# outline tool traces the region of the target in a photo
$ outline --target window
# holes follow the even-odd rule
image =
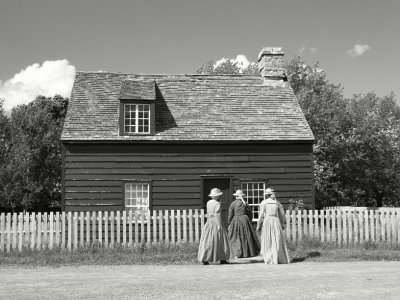
[[[253,221],[257,221],[258,219],[259,207],[260,203],[264,200],[265,182],[259,181],[255,182],[242,182],[241,186],[243,191],[246,196],[245,198],[252,210],[253,216]]]
[[[134,214],[136,210],[141,216],[142,212],[146,214],[149,210],[150,196],[150,187],[149,183],[125,183],[125,208],[127,212],[132,211]]]
[[[124,132],[127,134],[150,134],[150,104],[124,104]]]

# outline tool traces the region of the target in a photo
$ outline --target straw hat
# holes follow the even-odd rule
[[[213,188],[210,193],[209,196],[209,197],[213,197],[222,195],[223,193],[219,190],[221,189],[215,188]]]
[[[233,195],[236,196],[246,196],[243,192],[243,190],[239,189],[237,190],[236,191]]]
[[[264,195],[270,195],[275,193],[274,189],[270,188],[268,188],[264,191]]]

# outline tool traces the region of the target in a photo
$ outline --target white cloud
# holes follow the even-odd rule
[[[237,57],[235,59],[223,58],[215,62],[214,69],[222,63],[229,61],[237,65],[242,71],[247,68],[250,64],[250,62],[245,55],[237,55]]]
[[[362,45],[363,44],[356,44],[353,48],[346,51],[348,55],[352,56],[350,57],[355,57],[363,55],[364,53],[370,49],[370,46],[366,44]]]
[[[58,94],[64,97],[69,97],[71,92],[72,87],[75,74],[75,67],[68,62],[65,58],[64,60],[46,61],[41,65],[37,63],[29,66],[13,76],[13,78],[6,80],[3,84],[0,80],[0,98],[5,98],[4,109],[7,111],[11,110],[11,108],[20,104],[26,104],[35,99],[39,94],[47,97],[51,97]]]
[[[301,45],[303,46],[298,50],[300,54],[302,54],[308,52],[311,54],[313,54],[317,52],[318,50],[318,48],[316,47],[306,47],[305,45]]]

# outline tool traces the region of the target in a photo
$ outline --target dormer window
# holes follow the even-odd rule
[[[128,134],[150,134],[150,104],[124,104],[124,132]]]
[[[122,82],[119,98],[120,100],[120,135],[143,135],[154,134],[155,130],[155,100],[156,96],[155,89],[155,80],[127,80]]]

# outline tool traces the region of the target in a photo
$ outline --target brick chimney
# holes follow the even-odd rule
[[[288,80],[285,73],[285,69],[283,67],[283,59],[284,53],[281,47],[264,47],[261,51],[258,56],[258,68],[261,75],[264,79],[264,83],[269,84],[274,84],[279,85]]]

